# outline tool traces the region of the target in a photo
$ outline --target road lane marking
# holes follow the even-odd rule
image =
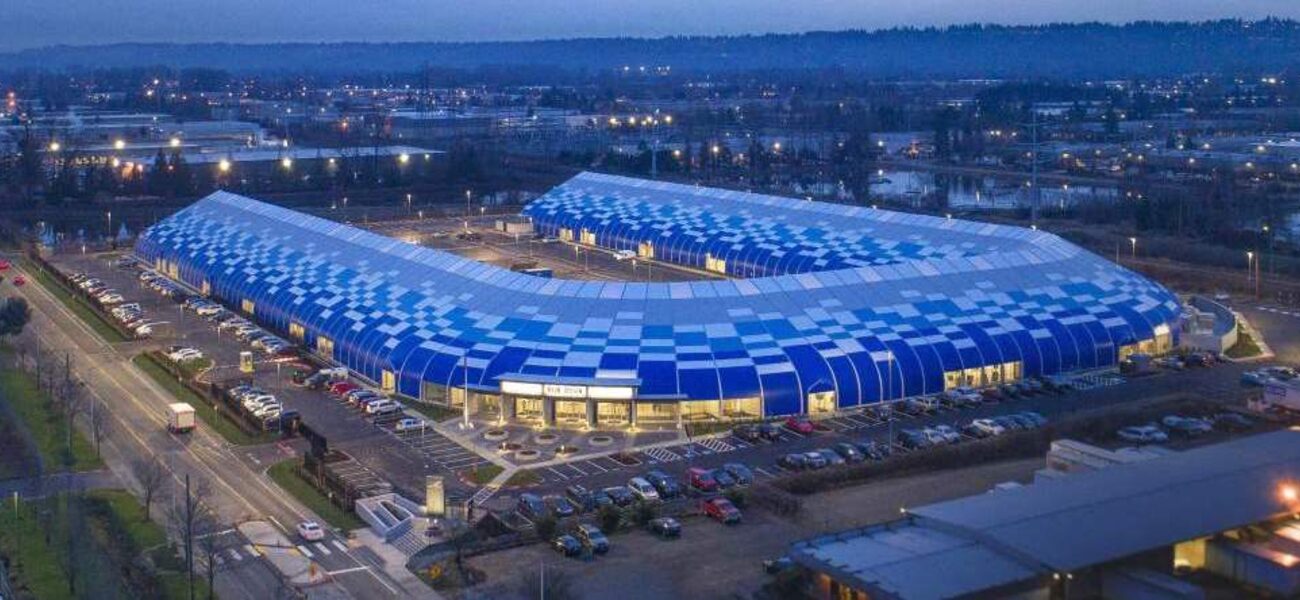
[[[321,542],[317,542],[312,545],[321,555],[325,556],[329,556],[332,552]]]
[[[336,539],[330,541],[340,552],[347,553],[349,549],[345,545],[338,540]]]
[[[296,547],[304,556],[311,559],[314,555],[310,550],[303,545],[297,545]]]

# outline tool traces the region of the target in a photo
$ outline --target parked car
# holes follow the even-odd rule
[[[548,506],[551,513],[558,518],[565,518],[573,516],[577,513],[576,507],[563,496],[557,495],[548,495],[543,498],[544,503]]]
[[[681,524],[675,519],[671,517],[659,517],[651,520],[647,523],[647,529],[652,533],[661,537],[670,538],[680,537],[681,531]]]
[[[589,511],[594,510],[596,504],[594,495],[584,486],[575,484],[567,487],[565,493],[567,498],[583,511]]]
[[[934,425],[931,429],[942,437],[945,443],[956,443],[961,441],[961,437],[960,433],[950,426],[945,424],[940,424],[938,425]]]
[[[594,525],[588,524],[580,524],[576,529],[575,534],[579,541],[586,547],[590,548],[594,553],[601,554],[608,553],[610,546],[608,539],[602,531]]]
[[[827,457],[818,451],[812,451],[803,453],[805,459],[806,467],[813,470],[821,469],[827,467],[829,464]]]
[[[758,427],[759,432],[763,438],[769,441],[777,441],[780,439],[782,434],[781,427],[773,423],[760,423]]]
[[[1161,424],[1171,432],[1190,437],[1194,437],[1209,433],[1213,430],[1213,425],[1208,421],[1202,419],[1187,417],[1180,415],[1167,415],[1161,419]]]
[[[517,512],[521,515],[531,520],[534,520],[547,514],[546,507],[541,497],[535,494],[529,493],[524,493],[519,496],[516,507]]]
[[[1016,414],[1022,418],[1027,419],[1033,423],[1035,427],[1041,427],[1047,424],[1048,420],[1044,416],[1037,412],[1033,411],[1024,411]]]
[[[716,468],[712,470],[713,479],[717,482],[720,489],[728,489],[735,486],[738,482],[724,469],[720,468]]]
[[[1232,412],[1217,413],[1212,418],[1214,425],[1219,428],[1230,431],[1241,431],[1249,429],[1254,426],[1254,421],[1238,413]]]
[[[732,434],[739,439],[751,443],[758,443],[764,439],[762,434],[757,426],[752,424],[744,424],[733,427]]]
[[[827,466],[837,466],[847,464],[845,458],[835,451],[829,448],[817,448],[814,452],[822,456]]]
[[[886,443],[880,443],[873,441],[865,441],[856,445],[860,452],[867,458],[874,460],[882,460],[888,457],[892,454],[892,448]]]
[[[786,419],[784,424],[786,428],[796,433],[803,435],[811,435],[816,429],[815,424],[805,416],[791,416]]]
[[[553,539],[552,544],[552,548],[563,556],[570,557],[579,555],[583,549],[583,544],[575,536],[568,534],[561,534]]]
[[[923,414],[928,410],[927,406],[913,399],[904,399],[893,404],[893,410],[912,416]]]
[[[718,497],[708,499],[703,502],[703,511],[705,515],[715,519],[725,524],[733,524],[741,522],[741,512],[726,498]]]
[[[753,483],[754,479],[753,472],[744,464],[731,462],[724,464],[722,469],[732,477],[738,485],[749,485]]]
[[[896,438],[896,442],[902,447],[909,450],[914,450],[926,448],[932,445],[929,437],[924,434],[920,431],[912,429],[905,429],[898,432]]]
[[[967,434],[977,438],[994,437],[1005,434],[1006,429],[992,420],[987,418],[973,420],[967,425],[963,429]]]
[[[1131,426],[1122,428],[1117,432],[1117,436],[1123,441],[1140,444],[1155,443],[1162,443],[1168,441],[1168,437],[1166,433],[1158,427],[1151,424],[1141,426]]]
[[[636,496],[626,486],[613,486],[604,488],[603,492],[618,506],[628,506],[632,504],[636,501]]]
[[[324,529],[315,521],[302,521],[297,526],[297,531],[299,536],[306,541],[319,541],[324,539],[325,535]]]
[[[421,419],[410,417],[405,417],[395,422],[394,426],[394,430],[398,432],[417,430],[424,430],[427,424]]]
[[[671,499],[681,494],[681,485],[675,477],[658,470],[653,470],[645,474],[645,479],[653,485],[661,498],[666,499]]]
[[[778,458],[777,465],[787,470],[798,471],[804,470],[808,467],[806,457],[800,453],[789,453]]]
[[[862,462],[866,458],[853,444],[846,442],[840,442],[833,445],[833,449],[842,456],[844,460],[850,463]]]
[[[688,470],[688,476],[691,487],[702,492],[711,492],[718,491],[719,485],[711,470],[697,467],[693,467]]]
[[[629,250],[619,250],[614,253],[614,255],[617,261],[625,261],[630,260],[636,258],[636,252]]]
[[[627,482],[627,487],[634,496],[639,500],[648,502],[653,501],[659,501],[660,497],[656,489],[649,481],[642,477],[633,477]]]

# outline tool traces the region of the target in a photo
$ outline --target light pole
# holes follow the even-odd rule
[[[112,228],[112,218],[111,211],[106,211],[107,224],[107,228],[108,232],[107,237],[111,241],[113,237]]]
[[[470,204],[472,196],[472,191],[467,189],[465,193],[466,201],[466,218],[468,219],[472,213]]]
[[[1130,237],[1129,239],[1131,246],[1131,254],[1132,258],[1136,259],[1136,251],[1137,237]]]

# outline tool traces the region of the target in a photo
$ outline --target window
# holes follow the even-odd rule
[[[751,419],[761,417],[762,413],[762,402],[760,397],[743,398],[722,400],[722,415],[727,418],[732,419]]]
[[[951,389],[964,386],[973,387],[980,387],[991,386],[1022,379],[1022,363],[1018,361],[1010,362],[970,368],[945,372],[945,389]]]
[[[387,393],[393,393],[396,389],[396,378],[394,372],[387,370],[383,370],[381,377],[381,390]]]
[[[574,239],[574,234],[572,229],[568,228],[560,228],[558,235],[559,239],[568,242],[572,242]]]
[[[655,252],[653,244],[649,241],[638,243],[637,255],[642,258],[651,259],[655,258]]]
[[[251,316],[255,314],[255,304],[252,300],[244,299],[241,303],[241,310],[246,314]]]
[[[317,336],[316,341],[316,350],[319,355],[329,358],[333,358],[334,346],[334,342],[330,338],[323,336]]]
[[[807,400],[807,412],[811,415],[830,413],[837,411],[836,396],[835,391],[828,391],[809,394]]]
[[[684,420],[709,420],[717,418],[720,414],[721,406],[721,402],[715,400],[713,401],[686,401],[680,403],[681,418]]]
[[[595,233],[584,228],[581,232],[581,236],[580,243],[587,245],[597,245]]]
[[[709,271],[726,274],[726,259],[716,258],[710,254],[706,254],[705,269]]]
[[[288,329],[290,337],[298,341],[302,341],[305,337],[305,328],[300,324],[294,322],[290,322]]]
[[[207,296],[211,295],[211,283],[207,280],[203,280],[200,287],[200,291],[202,295]]]

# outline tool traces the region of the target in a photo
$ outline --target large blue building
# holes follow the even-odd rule
[[[717,273],[697,281],[660,283],[564,280],[533,277],[224,192],[214,193],[147,230],[135,250],[153,265],[395,392],[421,400],[459,405],[468,397],[472,408],[511,419],[613,425],[642,422],[823,413],[966,385],[987,385],[1026,377],[1113,365],[1130,352],[1162,352],[1176,343],[1179,302],[1166,288],[1043,231],[594,174],[581,174],[530,203],[524,211],[541,234]]]

